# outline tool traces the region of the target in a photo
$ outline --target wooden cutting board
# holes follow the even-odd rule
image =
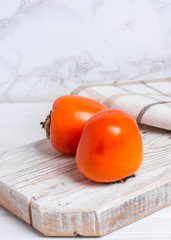
[[[140,126],[143,141],[144,151],[144,160],[142,166],[137,172],[135,178],[129,178],[125,183],[105,184],[101,184],[90,181],[80,174],[76,166],[75,160],[74,156],[61,154],[52,148],[50,142],[46,139],[36,142],[6,153],[2,154],[0,158],[0,204],[32,226],[47,236],[75,236],[79,235],[86,236],[100,236],[106,234],[171,204],[171,135],[169,131],[144,126]]]

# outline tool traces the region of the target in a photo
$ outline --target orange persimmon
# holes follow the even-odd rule
[[[90,118],[86,124],[79,143],[76,154],[76,160],[78,168],[82,174],[91,180],[98,182],[112,182],[120,180],[130,176],[135,173],[140,166],[142,162],[143,158],[143,149],[140,131],[136,122],[128,113],[118,110],[103,110]]]
[[[54,101],[52,110],[45,120],[45,122],[41,122],[43,128],[46,130],[47,136],[50,140],[53,147],[58,151],[67,154],[75,154],[82,132],[87,121],[91,117],[96,113],[103,110],[108,108],[101,103],[92,99],[80,96],[74,95],[66,95],[58,98]]]

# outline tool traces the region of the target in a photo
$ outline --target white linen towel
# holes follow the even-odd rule
[[[165,78],[167,79],[150,80],[142,81],[120,82],[116,82],[100,84],[87,85],[81,86],[75,89],[71,94],[83,96],[87,97],[92,98],[104,104],[109,108],[114,109],[119,109],[124,111],[128,113],[139,123],[157,127],[169,130],[171,130],[171,78]]]

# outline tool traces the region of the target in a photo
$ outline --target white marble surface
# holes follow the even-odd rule
[[[0,111],[1,115],[0,120],[0,153],[43,138],[45,137],[45,133],[40,127],[39,123],[44,117],[47,113],[51,107],[51,103],[16,103],[10,104],[6,103],[4,104],[0,104]],[[128,225],[112,233],[97,239],[104,240],[142,240],[146,239],[151,240],[171,240],[171,207],[167,207],[131,224]],[[9,212],[0,206],[0,239],[5,240],[27,240],[54,239],[45,237],[37,231]],[[91,240],[94,238],[80,238],[82,237],[72,238],[67,237],[61,238],[57,238],[55,239],[63,240],[79,240],[83,239],[87,240]]]
[[[171,0],[141,0],[137,1],[133,0],[88,0],[84,1],[76,0],[0,0],[0,102],[34,102],[51,101],[57,96],[68,93],[80,84],[120,80],[129,80],[167,77],[171,76]]]

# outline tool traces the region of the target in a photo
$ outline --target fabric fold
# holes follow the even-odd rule
[[[161,128],[168,130],[171,130],[171,78],[166,78],[164,79],[150,80],[142,81],[120,82],[114,82],[101,84],[97,84],[87,85],[81,86],[73,90],[71,94],[83,96],[91,98],[101,102],[109,108],[114,109],[119,109],[127,112],[139,123]]]

